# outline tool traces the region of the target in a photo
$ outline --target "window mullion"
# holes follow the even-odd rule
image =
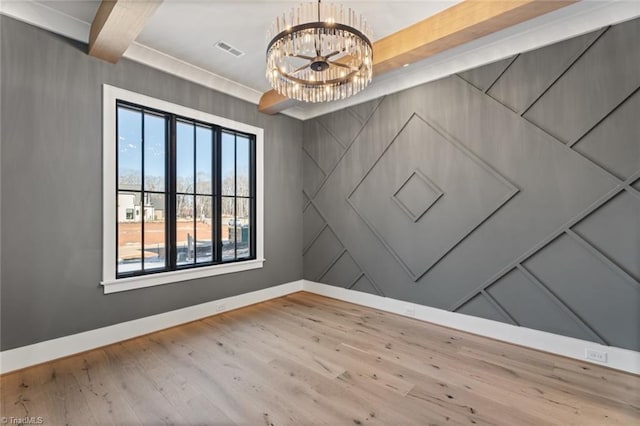
[[[221,130],[218,126],[216,129],[215,144],[215,159],[216,163],[215,174],[215,183],[216,223],[216,245],[217,249],[216,258],[216,262],[219,263],[222,261],[222,157],[221,159],[222,151],[222,134]]]
[[[237,240],[238,218],[237,188],[237,176],[238,172],[237,167],[237,133],[234,133],[234,199],[234,227],[233,231],[234,239],[234,260],[237,260],[237,247],[238,243]]]
[[[115,119],[116,136],[115,143],[115,194],[115,210],[114,215],[116,224],[115,229],[115,263],[114,267],[116,278],[119,274],[118,266],[118,259],[120,255],[119,240],[119,231],[120,227],[119,214],[119,195],[120,191],[119,176],[119,160],[120,162],[119,147],[120,134],[119,127],[119,115],[118,111],[119,107],[118,102],[116,102],[114,115]]]
[[[197,197],[196,195],[197,191],[196,187],[197,177],[197,141],[196,130],[197,126],[195,122],[193,124],[192,148],[193,146],[193,192],[193,207],[192,211],[193,215],[193,230],[194,234],[193,239],[193,265],[197,265]]]
[[[166,219],[168,223],[167,227],[169,231],[166,240],[167,245],[165,251],[168,257],[168,270],[175,270],[177,261],[176,221],[177,217],[176,212],[176,199],[177,193],[176,189],[177,185],[176,180],[176,115],[170,115],[169,120],[169,154],[166,160],[166,166],[168,169],[168,201],[169,211]]]
[[[143,274],[145,271],[145,113],[143,109],[141,112],[141,145],[141,193],[140,192],[141,200],[140,199],[141,206],[141,270]]]
[[[216,151],[216,135],[218,131],[215,127],[211,127],[211,139],[209,142],[211,145],[211,193],[209,196],[209,201],[211,204],[211,235],[209,236],[211,239],[211,262],[218,262],[218,241],[216,237],[218,221],[216,220],[217,214],[218,216],[216,205]]]
[[[250,207],[250,242],[249,251],[250,249],[249,258],[256,258],[256,180],[255,175],[256,165],[256,161],[255,157],[256,153],[256,148],[255,137],[251,137],[250,140],[249,154],[250,158],[249,165],[249,195],[250,199],[249,203]]]

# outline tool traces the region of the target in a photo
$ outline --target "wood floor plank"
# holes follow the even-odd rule
[[[283,372],[284,366],[288,367],[288,375],[298,381],[302,378],[314,377],[309,386],[320,394],[318,389],[320,385],[330,383],[328,387],[321,387],[326,390],[322,395],[318,395],[318,399],[322,404],[322,398],[331,394],[332,398],[327,400],[334,406],[333,410],[352,413],[354,423],[363,420],[374,424],[380,421],[386,421],[390,424],[395,424],[399,421],[403,424],[410,424],[410,419],[405,417],[397,410],[391,410],[387,409],[382,412],[376,412],[375,408],[384,405],[384,400],[369,398],[359,399],[354,393],[349,391],[348,386],[342,386],[342,382],[336,380],[333,374],[327,375],[325,369],[317,369],[317,363],[303,363],[290,357],[286,352],[278,353],[269,347],[263,346],[255,338],[249,341],[243,337],[243,326],[238,326],[233,329],[234,333],[230,340],[226,341],[217,334],[217,338],[227,346],[231,346],[240,351],[244,350],[263,353],[271,352],[269,366]],[[222,315],[205,320],[205,322],[218,330],[217,318],[228,324],[228,320]],[[360,401],[360,409],[353,412],[353,401]],[[246,321],[239,323],[246,327],[251,328],[251,322]],[[289,346],[302,343],[290,341]],[[283,332],[279,329],[279,336]]]
[[[45,424],[118,425],[158,424],[197,425],[420,425],[463,424],[496,425],[640,425],[640,377],[578,361],[532,350],[341,301],[301,292],[13,373],[0,377],[0,415],[6,417],[42,416]]]
[[[219,335],[212,339],[208,328],[201,324],[194,324],[187,330],[180,330],[190,334],[193,338],[194,347],[206,352],[224,365],[231,367],[234,371],[234,381],[245,383],[251,381],[262,389],[276,388],[280,391],[274,395],[269,392],[263,392],[259,397],[270,406],[276,405],[292,413],[301,409],[313,418],[318,413],[318,417],[330,424],[339,424],[349,420],[339,412],[328,411],[321,400],[313,389],[306,389],[302,388],[288,376],[282,376],[254,357],[251,351],[237,351],[222,343]],[[295,404],[290,403],[295,399]]]
[[[151,350],[171,364],[179,367],[182,374],[188,380],[211,400],[216,400],[216,404],[233,423],[240,424],[260,424],[264,422],[264,415],[281,418],[288,419],[288,414],[284,413],[277,407],[270,411],[265,411],[266,404],[257,398],[256,394],[261,391],[259,383],[248,382],[248,386],[239,386],[237,377],[242,377],[229,372],[233,365],[225,366],[198,350],[183,336],[175,333],[176,330],[167,330],[167,332],[160,333],[147,337],[153,345]]]
[[[279,331],[290,345],[300,345],[300,348],[306,350],[310,349],[314,353],[319,354],[324,358],[343,366],[345,371],[368,378],[373,386],[381,386],[387,389],[405,396],[415,385],[397,376],[390,374],[382,369],[375,363],[364,363],[363,360],[355,356],[342,356],[341,352],[336,350],[342,342],[335,340],[330,340],[327,336],[319,337],[316,332],[302,338],[295,333],[302,328],[290,323],[285,320],[281,320],[278,325]],[[273,311],[273,316],[277,315],[277,311]],[[266,306],[261,309],[270,309]]]
[[[335,346],[339,352],[343,354],[348,353],[350,359],[356,359],[363,365],[377,365],[377,370],[392,372],[393,376],[398,376],[413,382],[424,384],[430,381],[435,385],[430,389],[436,391],[430,401],[438,406],[445,405],[448,410],[474,414],[479,411],[500,413],[501,418],[505,421],[510,419],[509,412],[506,405],[497,404],[485,398],[475,395],[475,401],[469,401],[469,405],[461,405],[460,401],[454,399],[451,391],[447,392],[446,384],[420,371],[437,371],[441,369],[433,363],[439,361],[431,359],[430,363],[425,363],[423,360],[406,365],[406,358],[394,355],[397,348],[387,348],[384,342],[389,339],[382,339],[379,344],[380,352],[370,352],[348,344],[339,342],[318,330],[322,325],[317,321],[313,321],[307,326],[312,330],[311,337],[316,333],[324,335],[314,342],[318,344],[329,342],[329,347]],[[542,420],[532,415],[527,416],[522,415],[513,418],[512,424],[521,423],[532,424],[541,423]],[[357,342],[361,346],[366,346],[362,342],[367,342],[372,336]],[[439,374],[446,377],[448,373],[443,370]],[[280,329],[288,329],[280,321]],[[484,410],[473,408],[480,405]],[[476,415],[476,422],[482,418]],[[349,340],[353,342],[354,338],[350,336]],[[485,416],[485,421],[491,420]],[[507,400],[512,403],[513,399]],[[446,365],[445,360],[441,362]],[[460,379],[465,379],[461,375]]]
[[[154,354],[150,347],[150,342],[138,339],[123,342],[123,346],[129,353],[136,354],[137,363],[140,369],[145,372],[147,377],[152,377],[159,388],[159,392],[168,400],[172,402],[180,418],[187,424],[205,424],[214,422],[220,424],[234,424],[230,418],[201,392],[189,383],[189,381],[179,374],[179,370],[175,369]]]
[[[580,405],[578,401],[588,401],[588,407],[619,408],[615,412],[619,415],[636,417],[640,415],[640,410],[637,405],[638,395],[624,392],[619,388],[614,391],[609,385],[609,392],[605,391],[601,385],[603,381],[599,378],[590,380],[587,387],[579,381],[566,380],[552,371],[548,373],[541,374],[537,372],[532,372],[519,362],[514,365],[514,360],[486,351],[481,352],[472,352],[473,356],[495,366],[506,365],[512,371],[517,372],[522,381],[527,381],[546,391],[548,397],[552,394],[557,394],[555,401],[564,401],[572,406]],[[565,395],[572,395],[567,399]],[[469,349],[464,349],[469,353]]]
[[[240,413],[252,413],[255,417],[250,422],[264,423],[266,418],[270,423],[279,424],[291,424],[303,422],[304,417],[301,412],[297,410],[294,403],[282,394],[286,394],[285,389],[279,389],[283,392],[270,392],[269,388],[277,385],[270,382],[262,375],[251,374],[248,370],[248,365],[239,357],[230,356],[221,351],[216,352],[219,345],[205,345],[198,341],[197,336],[191,335],[189,329],[195,325],[190,323],[189,327],[179,328],[168,330],[171,341],[171,347],[165,342],[174,352],[179,353],[182,359],[186,356],[207,373],[209,380],[215,380],[220,384],[219,388],[228,394],[237,403],[242,407]]]
[[[458,361],[455,365],[458,371],[462,370],[481,379],[486,383],[498,382],[513,389],[513,393],[507,394],[508,400],[517,394],[528,398],[528,407],[535,408],[536,404],[530,402],[543,397],[545,404],[551,403],[557,405],[556,416],[563,412],[566,416],[561,417],[568,421],[574,418],[577,407],[582,407],[583,412],[593,411],[601,413],[602,419],[615,424],[632,421],[640,416],[634,404],[639,394],[635,392],[626,393],[622,401],[618,400],[601,401],[614,396],[613,388],[603,394],[601,386],[579,386],[574,383],[566,382],[555,374],[556,368],[550,360],[554,358],[566,362],[565,358],[553,356],[529,350],[523,353],[515,352],[518,359],[511,359],[514,348],[521,351],[519,347],[473,336],[477,340],[473,345],[484,347],[483,351],[479,350],[477,355],[461,358],[458,353],[449,352],[444,359],[438,356],[441,352],[429,348],[425,344],[408,341],[402,336],[393,336],[395,344],[392,350],[397,351],[405,343],[426,349],[434,367],[447,365],[454,361]],[[439,345],[449,350],[458,346],[462,352],[468,351],[469,344],[465,342],[465,333],[455,332],[448,338],[453,340],[455,344]],[[618,380],[618,393],[624,393],[624,389],[634,389],[638,381],[635,376],[615,372],[617,377],[626,376],[625,380]],[[365,327],[361,334],[368,333],[365,344],[360,340],[360,346],[372,349],[369,343],[376,341],[379,329],[373,328],[376,333],[370,333],[372,327]],[[566,398],[572,392],[581,394],[590,402],[586,406],[574,398]],[[411,362],[406,353],[402,353],[403,363]],[[600,372],[605,374],[613,370],[600,368]],[[539,407],[532,414],[546,412]],[[376,348],[371,351],[385,357],[384,352],[377,352]],[[596,380],[591,380],[591,384],[597,384],[601,377]],[[313,313],[306,310],[306,315],[312,317]],[[351,308],[352,313],[357,311],[359,307]],[[378,340],[378,349],[384,340]],[[332,305],[323,299],[321,303]],[[366,321],[368,319],[360,316],[360,320]],[[408,333],[415,338],[416,333]],[[629,385],[630,381],[636,384],[635,386]],[[359,340],[357,335],[352,340]],[[456,375],[455,371],[447,374]],[[500,393],[498,388],[493,393]],[[598,367],[594,366],[594,370],[598,371]],[[551,384],[549,389],[544,386]],[[457,342],[463,342],[461,347]],[[485,353],[492,354],[484,357]]]
[[[364,395],[355,388],[345,384],[337,378],[330,379],[289,359],[283,358],[272,361],[269,366],[282,374],[287,374],[304,386],[314,389],[325,400],[331,405],[332,409],[348,414],[352,418],[354,423],[381,424],[410,424],[413,420],[408,417],[397,407],[391,408],[385,405],[385,400],[368,395]]]
[[[344,366],[330,361],[314,352],[300,347],[296,345],[292,345],[285,339],[281,338],[282,330],[273,331],[279,327],[279,325],[272,327],[269,324],[247,321],[244,326],[239,326],[236,332],[243,335],[262,347],[273,356],[286,356],[306,365],[318,372],[330,378],[334,378],[345,371]]]
[[[2,391],[0,395],[2,399],[2,413],[0,413],[3,417],[22,418],[37,415],[33,413],[44,413],[49,411],[47,404],[49,398],[42,394],[43,388],[40,384],[49,377],[51,366],[37,366],[2,376]],[[51,416],[56,415],[53,412]]]
[[[454,383],[449,383],[427,374],[422,374],[419,370],[406,367],[401,363],[388,360],[359,350],[344,343],[339,349],[342,353],[370,362],[376,362],[384,369],[395,375],[400,376],[416,384],[408,394],[409,398],[415,398],[420,399],[434,409],[444,412],[454,412],[479,422],[494,424],[498,415],[500,420],[512,424],[540,424],[542,419],[520,412],[510,412],[508,404],[497,403],[465,387],[466,382]]]
[[[70,373],[69,366],[70,362],[75,364],[75,360],[65,359],[54,364],[50,363],[37,366],[16,373],[15,392],[9,402],[13,399],[14,410],[7,415],[3,413],[3,417],[29,418],[42,416],[43,420],[53,424],[76,425],[93,425],[97,423],[90,411],[81,389],[74,377]],[[12,389],[7,389],[10,394]],[[42,413],[47,413],[45,417]]]
[[[144,424],[172,424],[171,419],[176,416],[177,411],[172,402],[165,398],[160,391],[154,377],[150,377],[138,366],[134,355],[128,352],[121,343],[103,348],[107,356],[109,372],[118,387],[118,391],[122,393],[139,419]]]
[[[215,401],[215,405],[220,408],[222,413],[220,417],[213,417],[210,422],[213,424],[242,424],[250,419],[256,422],[261,421],[261,417],[245,411],[245,406],[239,403],[236,399],[235,395],[222,387],[220,382],[211,379],[208,372],[205,374],[192,366],[184,366],[180,369],[182,380],[188,381],[188,384],[210,401]],[[181,362],[168,355],[167,359],[173,362]]]
[[[316,363],[307,363],[306,366],[310,366],[313,372],[334,380],[334,389],[336,383],[350,389],[355,389],[368,401],[376,406],[384,407],[383,415],[396,419],[390,424],[402,424],[403,414],[409,407],[404,407],[400,404],[390,405],[388,391],[393,390],[404,395],[414,386],[405,381],[401,381],[406,388],[404,392],[400,390],[400,386],[394,386],[399,381],[379,369],[368,367],[360,363],[359,360],[341,356],[339,352],[332,349],[324,350],[321,346],[317,346],[318,341],[311,336],[299,339],[296,335],[286,331],[282,318],[274,319],[278,321],[278,338],[284,337],[289,348],[296,347],[300,349],[309,350],[313,353],[320,354],[325,359],[332,359],[336,364],[345,365],[342,373],[335,378],[332,374],[328,376],[315,368]],[[426,413],[419,413],[429,407],[410,407],[414,414],[422,414],[421,419],[443,420],[446,416],[436,418],[432,416],[431,409]],[[359,388],[371,386],[383,388],[385,392],[369,392],[363,393]],[[291,359],[284,352],[278,359]],[[235,328],[236,334],[241,333],[241,329]],[[405,419],[405,424],[411,424],[410,419]],[[256,347],[255,339],[251,346]],[[262,320],[269,318],[262,315]],[[206,322],[213,322],[213,317]],[[353,383],[360,384],[356,387]],[[367,386],[362,385],[367,382]]]
[[[77,360],[77,368],[73,369],[72,373],[82,388],[89,408],[95,419],[99,419],[100,425],[142,425],[141,421],[135,413],[126,398],[112,378],[108,357],[104,351],[100,350],[87,352],[71,359]]]

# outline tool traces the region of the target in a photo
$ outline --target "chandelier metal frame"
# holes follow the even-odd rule
[[[300,8],[292,10],[287,21],[286,15],[277,18],[273,26],[274,37],[269,41],[267,48],[267,78],[276,91],[290,98],[308,102],[322,102],[342,99],[353,95],[368,85],[372,77],[372,56],[373,46],[367,34],[371,32],[365,20],[349,8],[345,16],[344,8],[323,4],[318,0],[316,21],[303,21],[310,18],[310,6],[316,3],[301,4]],[[307,62],[291,70],[286,70],[291,57]],[[334,48],[328,53],[324,53],[326,46]],[[326,16],[325,20],[321,20],[321,10]]]

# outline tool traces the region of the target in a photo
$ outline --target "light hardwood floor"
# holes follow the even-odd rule
[[[0,382],[2,417],[42,416],[46,425],[137,424],[161,424],[332,425],[429,425],[433,424],[576,425],[640,425],[640,377],[483,338],[387,313],[303,292],[63,359],[2,376]]]

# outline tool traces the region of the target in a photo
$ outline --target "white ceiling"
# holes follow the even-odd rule
[[[35,2],[75,18],[81,21],[91,23],[101,2],[100,0],[37,0]]]
[[[280,1],[254,0],[217,1],[195,0],[164,0],[145,26],[136,42],[261,92],[268,91],[270,87],[264,75],[265,51],[267,43],[266,33],[273,20],[299,4],[301,0]],[[462,0],[366,1],[354,1],[344,0],[339,3],[352,8],[367,19],[374,31],[374,41],[448,8]],[[41,0],[40,3],[86,23],[91,23],[99,5],[100,0],[49,1]],[[220,39],[246,53],[242,57],[236,58],[214,46]]]
[[[265,77],[265,51],[268,41],[266,37],[268,29],[275,17],[289,11],[292,7],[298,5],[300,1],[227,1],[201,2],[187,1],[165,1],[150,19],[137,40],[143,44],[262,92],[271,89]],[[461,0],[455,1],[415,1],[411,2],[351,1],[342,2],[365,16],[374,30],[374,40],[381,38],[447,8]],[[236,58],[214,47],[215,42],[222,40],[246,53],[243,57]]]
[[[264,62],[267,29],[275,18],[305,0],[272,1],[264,0],[237,0],[233,1],[207,0],[164,0],[134,43],[125,53],[125,57],[166,71],[209,87],[255,103],[269,87],[264,75]],[[339,102],[320,104],[300,104],[284,113],[298,118],[305,119],[401,90],[429,81],[581,34],[605,26],[640,16],[640,0],[584,0],[572,5],[439,54],[412,65],[375,78],[367,89],[354,97]],[[1,13],[87,43],[90,25],[101,0],[24,0],[16,1],[0,0]],[[456,4],[462,0],[372,1],[333,0],[359,12],[370,22],[374,32],[374,41]],[[216,48],[214,44],[221,39],[246,53],[242,58],[236,58]]]

